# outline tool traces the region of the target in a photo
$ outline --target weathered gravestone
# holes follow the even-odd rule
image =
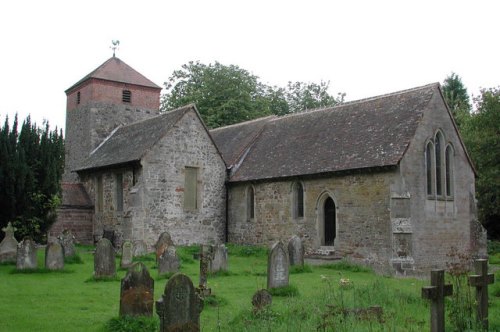
[[[209,289],[207,283],[209,268],[210,261],[212,256],[212,246],[208,245],[201,245],[200,250],[200,268],[199,285],[198,289],[201,296],[209,296],[211,293],[211,289]]]
[[[283,287],[288,286],[289,282],[289,260],[287,250],[285,250],[284,244],[280,241],[273,245],[269,254],[268,258],[267,281],[267,289]]]
[[[94,278],[109,277],[113,277],[116,275],[115,256],[114,248],[109,240],[103,237],[97,244],[94,256]]]
[[[255,313],[267,307],[272,304],[272,297],[271,293],[267,290],[265,289],[261,289],[254,294],[252,298],[253,311]]]
[[[138,257],[143,256],[147,254],[147,247],[146,243],[142,240],[138,240],[134,242],[133,253],[133,257]]]
[[[212,246],[211,251],[211,256],[209,262],[209,266],[208,268],[210,273],[214,273],[220,271],[227,271],[228,269],[228,252],[226,246],[223,244],[218,245]]]
[[[159,275],[163,275],[168,273],[177,272],[179,271],[180,264],[180,260],[176,253],[176,249],[174,245],[171,245],[164,249],[164,252],[160,256],[157,262],[158,271]]]
[[[29,269],[37,269],[37,258],[35,242],[31,238],[25,237],[23,241],[18,244],[17,248],[16,267],[18,270]]]
[[[299,237],[295,235],[289,240],[288,245],[288,252],[290,261],[290,265],[296,265],[303,266],[304,264],[304,247],[302,241]]]
[[[161,299],[156,302],[156,311],[160,318],[160,331],[165,332],[182,331],[187,332],[196,331],[200,331],[200,314],[203,308],[203,303],[198,293],[196,292],[192,282],[189,277],[181,273],[178,273],[169,279]]]
[[[62,245],[65,257],[70,257],[76,255],[76,251],[74,242],[75,238],[71,231],[66,229],[62,233],[58,238],[60,244]]]
[[[431,300],[431,332],[440,332],[444,331],[445,324],[444,305],[444,297],[452,295],[453,291],[452,285],[444,284],[444,270],[431,270],[431,286],[426,286],[422,288],[422,297]]]
[[[494,274],[488,274],[488,261],[485,259],[477,259],[474,264],[475,266],[475,275],[469,276],[469,281],[470,285],[476,288],[477,316],[478,321],[480,322],[485,330],[488,330],[489,325],[488,318],[488,284],[494,284]]]
[[[174,245],[174,244],[169,233],[167,232],[162,232],[156,244],[155,245],[156,256],[157,260],[163,253],[167,247]]]
[[[5,234],[4,238],[0,244],[0,263],[9,262],[16,262],[17,249],[18,243],[14,236],[14,231],[15,233],[16,228],[12,226],[10,221],[7,226],[1,229]]]
[[[130,267],[133,263],[133,246],[131,242],[127,241],[125,241],[122,245],[122,253],[120,263],[120,267],[122,268],[126,268]]]
[[[45,268],[51,270],[60,270],[64,268],[64,253],[62,245],[58,243],[50,243],[46,245],[45,256]]]
[[[125,276],[121,281],[120,300],[120,310],[119,312],[120,316],[152,316],[153,311],[154,281],[151,277],[146,267],[143,263],[139,262],[132,265]]]

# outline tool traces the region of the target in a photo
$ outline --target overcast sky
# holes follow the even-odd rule
[[[292,1],[238,1],[198,0],[157,1],[99,0],[73,1],[8,0],[0,2],[0,119],[3,123],[6,113],[11,119],[17,111],[21,120],[29,113],[40,126],[44,118],[50,121],[51,127],[64,128],[66,100],[64,91],[112,56],[111,40],[120,39],[118,57],[160,86],[181,65],[191,60],[199,60],[206,64],[216,61],[239,66],[258,76],[266,84],[284,86],[289,81],[330,81],[330,93],[346,92],[346,101],[364,98],[441,81],[453,71],[460,75],[470,94],[477,95],[480,88],[500,86],[500,0],[452,1],[388,1],[384,0],[350,1]]]

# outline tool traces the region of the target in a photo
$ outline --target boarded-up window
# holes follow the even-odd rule
[[[187,210],[194,210],[198,209],[198,192],[197,188],[198,178],[198,168],[192,167],[185,167],[185,175],[184,198],[184,208]]]
[[[102,176],[98,176],[97,178],[96,193],[96,201],[97,212],[102,212],[103,210],[103,180]]]
[[[117,175],[116,173],[116,207],[117,211],[123,211],[123,178],[122,173],[118,173]]]
[[[131,91],[129,90],[123,90],[122,93],[122,102],[129,103],[131,103]]]

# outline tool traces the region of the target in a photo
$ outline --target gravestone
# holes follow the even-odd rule
[[[16,262],[17,249],[18,243],[14,236],[14,231],[15,233],[16,228],[12,226],[10,222],[9,222],[6,227],[2,228],[2,230],[5,234],[4,238],[0,244],[0,263],[9,262]]]
[[[169,245],[160,256],[158,260],[158,271],[159,275],[163,275],[168,273],[177,272],[179,271],[180,263],[179,257],[177,256],[176,249],[174,245]]]
[[[178,273],[168,280],[163,296],[156,302],[156,311],[160,318],[160,332],[183,331],[187,332],[196,331],[200,331],[200,314],[203,308],[203,302],[198,293],[196,292],[192,282],[189,277],[181,273]]]
[[[220,271],[227,271],[228,269],[228,263],[227,265],[228,257],[228,252],[226,246],[223,244],[218,245],[212,246],[211,252],[211,256],[209,262],[209,268],[208,268],[210,273],[214,273]]]
[[[273,245],[269,254],[268,258],[267,281],[267,289],[283,287],[288,286],[289,282],[289,260],[287,250],[285,250],[284,244],[280,241]]]
[[[116,248],[116,244],[117,240],[116,235],[114,230],[105,230],[104,229],[102,238],[108,239],[114,248],[115,246]]]
[[[142,240],[139,240],[134,242],[133,253],[133,257],[138,257],[143,256],[147,254],[147,247],[146,243]]]
[[[469,281],[470,285],[476,288],[477,316],[476,314],[478,320],[482,325],[485,330],[488,330],[489,325],[488,318],[488,284],[494,284],[494,274],[488,274],[488,261],[485,259],[478,259],[474,262],[475,270],[475,275],[469,276]]]
[[[60,236],[58,238],[60,244],[62,245],[65,258],[66,257],[70,257],[76,255],[76,251],[74,242],[75,238],[71,231],[69,230],[64,230]]]
[[[120,267],[122,268],[126,268],[130,267],[133,263],[133,246],[131,242],[127,241],[125,241],[122,245],[122,253],[120,263]]]
[[[116,275],[115,256],[114,248],[109,240],[103,237],[97,244],[94,256],[94,278],[109,277],[113,277]]]
[[[265,289],[261,289],[254,294],[252,298],[253,311],[255,313],[267,307],[272,304],[272,297],[271,293],[267,290]]]
[[[23,241],[18,244],[17,249],[16,266],[17,270],[32,269],[37,269],[37,258],[35,242],[31,238],[25,237]]]
[[[174,245],[170,235],[168,232],[162,232],[156,244],[155,245],[156,256],[157,260],[163,253],[167,247]]]
[[[209,268],[210,261],[212,256],[212,246],[208,245],[200,245],[200,268],[199,285],[198,289],[201,296],[209,296],[211,293],[211,289],[209,289],[207,283]]]
[[[290,261],[290,265],[294,265],[303,266],[304,264],[304,247],[302,241],[299,237],[295,235],[289,240],[288,245],[288,252]]]
[[[59,243],[55,242],[47,244],[45,252],[45,268],[51,270],[60,270],[64,268],[64,251],[62,245]]]
[[[120,300],[119,316],[152,316],[153,311],[154,281],[151,277],[146,267],[143,263],[139,262],[132,265],[125,276],[121,281]]]
[[[431,332],[440,332],[444,331],[445,324],[444,305],[444,297],[452,295],[453,291],[452,285],[444,284],[444,270],[431,270],[431,286],[427,286],[422,288],[422,297],[431,300],[431,324],[430,328]]]

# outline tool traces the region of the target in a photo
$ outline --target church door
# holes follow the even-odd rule
[[[336,235],[336,213],[335,204],[332,198],[328,197],[324,204],[324,229],[325,233],[324,236],[325,246],[333,246]]]

